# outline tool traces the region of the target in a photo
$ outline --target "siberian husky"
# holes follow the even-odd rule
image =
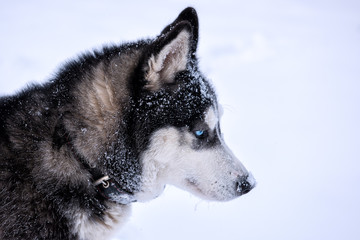
[[[114,46],[106,46],[102,49],[85,54],[66,64],[45,84],[31,86],[13,96],[0,97],[0,239],[79,239],[84,240],[101,239],[126,220],[132,202],[137,201],[141,202],[150,200],[160,195],[166,184],[171,184],[190,192],[204,199],[219,201],[231,200],[249,192],[255,185],[255,180],[224,143],[219,123],[221,112],[213,87],[199,70],[196,52],[198,40],[198,18],[194,8],[187,8],[155,38]]]

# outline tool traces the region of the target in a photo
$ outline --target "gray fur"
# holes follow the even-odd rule
[[[230,177],[226,177],[223,188],[228,189],[225,195],[209,196],[216,200],[229,200],[249,191],[255,184],[248,184],[248,173],[241,165],[233,162],[234,158],[223,143],[216,117],[217,111],[205,114],[210,109],[217,109],[218,105],[214,89],[198,69],[196,55],[198,36],[198,19],[194,9],[187,8],[155,38],[116,46],[105,46],[102,50],[86,53],[64,65],[53,79],[42,85],[33,85],[14,95],[0,97],[0,239],[100,239],[127,219],[130,207],[124,199],[141,200],[143,196],[156,197],[166,183],[159,182],[160,169],[155,169],[160,160],[171,160],[161,155],[168,149],[159,150],[158,142],[178,147],[187,143],[193,152],[209,151],[203,156],[217,155],[216,161],[224,161],[224,166],[230,166]],[[107,194],[93,184],[100,176],[108,176],[118,192]],[[207,115],[212,116],[210,133],[203,137],[195,137],[194,132],[199,126],[206,128]],[[201,181],[190,175],[183,180],[189,188],[199,190]]]

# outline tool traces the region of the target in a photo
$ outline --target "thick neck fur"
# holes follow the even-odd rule
[[[95,221],[104,223],[103,230],[109,230],[110,225],[117,224],[116,216],[110,213],[113,207],[98,195],[92,183],[92,176],[79,160],[76,154],[82,157],[90,166],[100,168],[105,174],[110,174],[126,187],[127,192],[136,191],[140,182],[139,177],[141,169],[136,157],[129,152],[124,151],[127,139],[121,137],[126,129],[125,123],[120,120],[129,101],[127,82],[131,76],[121,69],[127,69],[129,73],[136,67],[140,52],[138,49],[123,53],[120,59],[115,56],[125,49],[105,48],[103,55],[110,61],[102,61],[101,57],[84,56],[66,65],[52,81],[43,86],[33,86],[14,97],[5,97],[0,99],[1,126],[0,151],[0,187],[4,192],[11,192],[6,196],[0,195],[0,205],[7,204],[13,202],[19,202],[23,196],[34,205],[23,205],[21,209],[13,209],[11,215],[0,212],[1,229],[8,229],[2,226],[12,226],[21,218],[30,225],[21,226],[29,235],[23,239],[31,238],[32,230],[36,229],[36,225],[42,226],[43,222],[48,222],[49,228],[41,233],[45,239],[53,232],[59,234],[52,239],[68,239],[71,235],[74,221],[81,231],[89,227],[88,223]],[[35,206],[47,209],[53,216],[40,215],[35,219],[30,219]],[[4,233],[0,231],[0,237],[12,239],[19,237],[16,232],[8,231]],[[68,219],[68,224],[62,225],[52,221],[63,218]],[[14,189],[11,181],[20,182],[24,188]],[[27,188],[30,192],[21,192]],[[120,216],[123,212],[117,210]],[[126,171],[128,175],[121,175]],[[88,239],[92,237],[83,235]],[[28,217],[25,213],[31,213]],[[15,115],[13,108],[17,111]]]

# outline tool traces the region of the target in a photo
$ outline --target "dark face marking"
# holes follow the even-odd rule
[[[210,129],[208,125],[201,121],[199,121],[190,128],[190,132],[195,136],[195,138],[192,143],[192,148],[196,150],[198,150],[212,148],[217,145],[222,143],[221,142],[218,134],[219,130],[218,132],[219,125],[216,126],[215,129]]]
[[[154,92],[150,91],[137,92],[132,99],[132,105],[131,109],[136,109],[129,116],[129,125],[133,126],[132,132],[137,134],[134,139],[136,143],[135,149],[143,150],[149,145],[148,141],[152,133],[161,128],[172,126],[179,128],[193,128],[193,123],[204,119],[204,111],[216,102],[216,96],[212,87],[195,67],[192,68],[178,73],[175,78],[175,84],[170,88],[165,88]]]

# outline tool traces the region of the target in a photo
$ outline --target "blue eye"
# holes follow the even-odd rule
[[[203,130],[199,130],[195,131],[195,136],[198,138],[202,138],[206,137],[206,132]]]
[[[197,130],[196,132],[195,130],[195,135],[198,136],[202,136],[204,133],[205,132],[201,130]]]

